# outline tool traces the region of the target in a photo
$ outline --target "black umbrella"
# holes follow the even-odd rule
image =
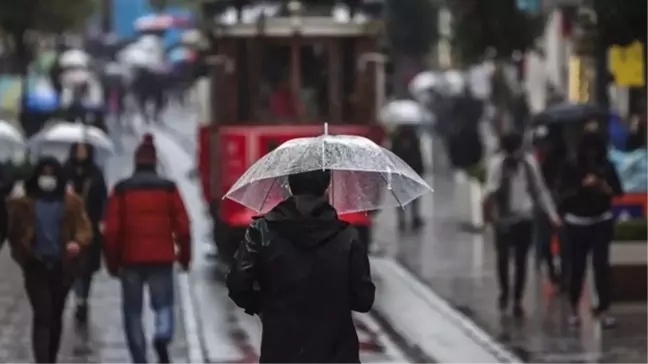
[[[546,125],[551,124],[573,123],[586,122],[592,120],[597,120],[602,119],[606,121],[609,116],[609,111],[596,105],[588,103],[569,103],[567,102],[551,106],[535,117],[533,122],[537,125],[540,124]]]

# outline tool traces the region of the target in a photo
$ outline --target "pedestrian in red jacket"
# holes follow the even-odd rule
[[[190,224],[183,202],[175,183],[160,176],[156,172],[157,157],[152,135],[146,134],[135,154],[135,171],[132,176],[117,183],[109,198],[105,222],[104,239],[104,250],[107,268],[112,276],[119,277],[122,285],[123,309],[126,337],[133,362],[145,364],[147,350],[142,321],[143,287],[148,284],[152,307],[155,313],[156,330],[154,340],[154,344],[160,364],[169,362],[168,347],[173,335],[174,305],[173,264],[178,261],[183,269],[188,270],[191,258]]]

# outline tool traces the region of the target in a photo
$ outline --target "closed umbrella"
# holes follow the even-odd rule
[[[411,100],[397,100],[387,103],[381,110],[379,116],[381,122],[388,125],[411,125],[428,124],[433,121],[433,115],[425,110],[419,103]]]

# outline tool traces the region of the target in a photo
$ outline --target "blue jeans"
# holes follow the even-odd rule
[[[142,264],[124,267],[121,272],[122,296],[122,309],[127,342],[132,359],[134,363],[147,363],[147,348],[145,334],[142,322],[142,317],[144,285],[148,285],[151,305],[155,315],[155,326],[154,341],[167,343],[173,338],[174,324],[174,297],[173,264]]]

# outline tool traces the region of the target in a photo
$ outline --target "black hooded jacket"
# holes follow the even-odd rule
[[[352,317],[352,311],[368,312],[373,305],[375,290],[370,274],[369,262],[366,249],[358,239],[357,233],[350,225],[338,219],[335,209],[323,198],[311,196],[293,196],[282,202],[264,216],[253,221],[235,256],[235,262],[227,281],[230,298],[249,314],[259,314],[263,324],[263,332],[260,362],[289,362],[348,363],[359,362],[359,344]]]

